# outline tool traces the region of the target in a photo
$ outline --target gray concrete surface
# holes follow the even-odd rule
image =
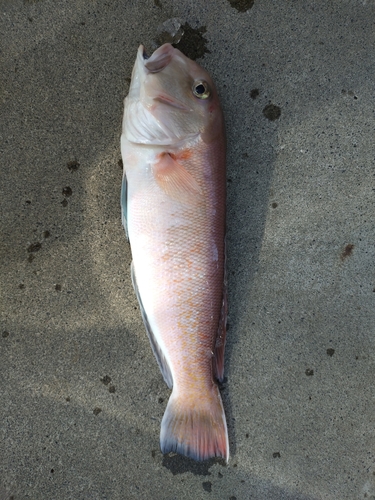
[[[1,0],[1,77],[1,241],[0,422],[0,498],[17,500],[192,499],[320,500],[375,499],[375,335],[375,231],[374,0],[255,1],[248,11],[239,12],[240,1],[147,0],[55,0]],[[119,141],[123,104],[137,47],[141,41],[151,50],[160,24],[174,16],[189,24],[208,51],[200,60],[217,81],[227,122],[228,142],[228,253],[230,320],[223,396],[230,431],[231,457],[228,467],[214,461],[199,465],[175,456],[163,457],[159,450],[159,426],[169,393],[160,375],[145,333],[129,275],[130,251],[121,226],[119,201],[121,177]]]

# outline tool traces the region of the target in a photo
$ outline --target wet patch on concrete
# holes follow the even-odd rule
[[[79,169],[80,163],[76,160],[75,160],[67,163],[67,168],[71,171],[75,171]]]
[[[40,250],[42,245],[41,244],[40,242],[37,242],[30,244],[27,249],[27,252],[30,253],[34,253]]]
[[[108,385],[111,381],[111,377],[110,377],[107,375],[103,376],[105,377],[100,378],[101,382],[105,385]]]
[[[268,104],[263,110],[263,115],[268,119],[271,121],[274,121],[278,119],[281,115],[281,108],[273,104]]]
[[[194,28],[188,23],[181,24],[177,19],[173,18],[165,22],[159,29],[159,33],[154,41],[158,47],[166,43],[170,43],[190,59],[194,60],[204,57],[205,53],[211,53],[207,47],[208,40],[204,36],[207,30],[205,26]]]
[[[250,97],[254,100],[258,97],[260,93],[259,89],[255,88],[250,91]]]
[[[352,244],[347,244],[341,255],[341,260],[344,261],[347,257],[351,256],[354,248],[354,245]]]
[[[207,482],[203,482],[202,485],[203,489],[208,492],[211,492],[212,490],[212,483],[208,481]]]
[[[224,466],[226,465],[224,460],[219,458],[213,458],[209,460],[202,462],[196,462],[195,460],[185,457],[181,455],[171,453],[163,456],[162,465],[171,471],[173,475],[182,474],[188,472],[198,476],[206,476],[211,475],[210,469],[213,465],[218,464]]]
[[[254,4],[255,0],[228,0],[231,6],[236,9],[240,12],[245,12],[252,8]]]
[[[67,186],[62,189],[62,194],[66,197],[70,197],[72,194],[72,189],[68,186]]]
[[[177,48],[182,52],[188,57],[193,60],[204,57],[205,53],[210,53],[207,47],[208,40],[203,36],[207,30],[205,26],[200,27],[195,29],[191,27],[187,22],[182,27],[184,31],[184,34],[181,39],[180,42],[174,45]]]

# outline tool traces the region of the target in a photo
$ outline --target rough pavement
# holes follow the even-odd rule
[[[31,500],[229,499],[234,500],[347,500],[375,498],[375,326],[375,275],[374,34],[375,4],[373,0],[262,1],[82,0],[1,0],[0,5],[1,60],[0,85],[1,216],[0,445],[0,499]],[[228,144],[228,222],[229,328],[226,358],[226,381],[222,390],[230,432],[231,458],[228,466],[214,460],[200,465],[177,456],[163,457],[159,449],[159,427],[169,394],[152,354],[132,288],[129,270],[131,255],[121,224],[119,199],[121,179],[119,142],[123,104],[139,42],[151,51],[161,36],[160,24],[177,17],[185,30],[178,47],[195,57],[211,72],[219,90],[227,122]]]

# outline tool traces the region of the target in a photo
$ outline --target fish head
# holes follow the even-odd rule
[[[129,93],[125,101],[125,108],[123,132],[128,140],[136,143],[158,145],[170,145],[200,137],[206,142],[212,141],[223,130],[223,119],[218,96],[213,82],[208,72],[195,62],[191,60],[170,44],[165,44],[160,47],[148,58],[145,54],[143,46],[139,47],[135,64],[133,70]]]

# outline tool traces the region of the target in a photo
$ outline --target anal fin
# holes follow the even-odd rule
[[[128,234],[127,219],[127,181],[125,173],[124,173],[122,182],[121,193],[121,210],[122,222],[128,242],[129,240]]]
[[[143,321],[150,341],[151,346],[159,367],[165,381],[168,387],[172,390],[173,384],[173,379],[172,374],[165,356],[159,344],[158,343],[152,330],[140,296],[139,290],[136,281],[133,261],[131,264],[131,273],[132,283],[138,300]]]

